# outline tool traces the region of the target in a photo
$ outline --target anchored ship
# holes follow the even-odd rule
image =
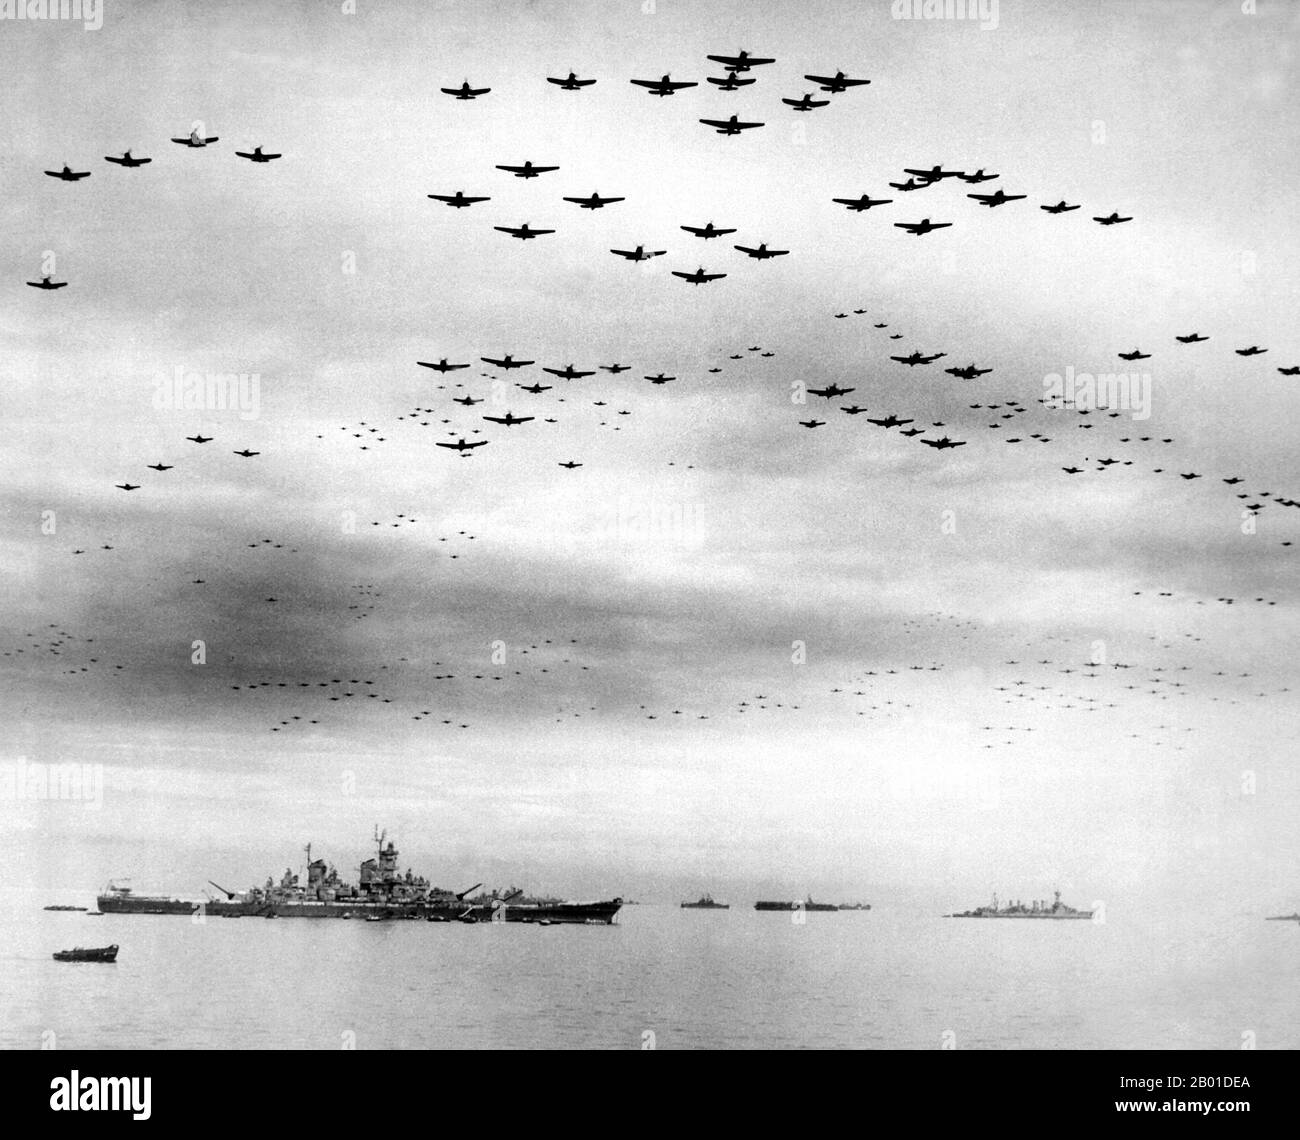
[[[710,894],[704,894],[696,902],[688,902],[684,901],[679,904],[682,909],[729,909],[729,904],[716,902]]]
[[[1265,919],[1268,921],[1293,921],[1300,922],[1300,913],[1294,913],[1290,915],[1269,916]]]
[[[1094,912],[1079,910],[1062,903],[1059,890],[1054,893],[1054,902],[1049,906],[1045,900],[1034,900],[1027,906],[1019,901],[1000,904],[995,893],[991,906],[986,906],[963,912],[950,914],[942,917],[975,918],[1045,919],[1091,919]]]
[[[806,900],[778,901],[763,900],[755,902],[755,910],[762,911],[837,911],[841,908],[836,904],[814,902],[810,895]]]
[[[456,920],[588,924],[612,924],[624,901],[620,898],[590,902],[525,897],[517,887],[503,896],[489,894],[468,898],[482,883],[459,892],[431,886],[427,879],[398,871],[398,852],[393,842],[376,829],[376,855],[361,864],[358,884],[346,883],[325,859],[311,859],[311,845],[307,844],[307,884],[288,868],[277,885],[269,876],[264,885],[236,893],[208,880],[224,897],[209,897],[201,901],[135,894],[130,886],[114,880],[97,899],[100,912],[115,914],[192,914],[199,911],[218,917],[277,917]]]

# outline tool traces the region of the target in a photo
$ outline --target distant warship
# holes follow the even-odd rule
[[[1091,919],[1094,912],[1079,910],[1062,903],[1060,899],[1060,891],[1055,891],[1053,903],[1049,906],[1045,900],[1034,900],[1028,907],[1019,901],[1000,905],[996,893],[993,897],[992,905],[978,908],[968,911],[950,914],[942,917],[975,918],[1045,919]]]
[[[709,893],[700,897],[700,899],[694,902],[688,902],[684,901],[679,904],[682,909],[729,909],[729,904],[716,902]]]

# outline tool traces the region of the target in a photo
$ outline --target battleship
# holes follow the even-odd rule
[[[237,893],[208,880],[222,895],[198,900],[136,894],[130,886],[115,880],[96,899],[100,913],[109,914],[191,915],[197,913],[219,917],[290,917],[360,919],[426,919],[432,921],[557,923],[611,925],[624,902],[621,898],[589,902],[527,897],[516,887],[503,895],[487,894],[469,897],[482,883],[459,892],[433,886],[424,878],[398,870],[398,852],[393,842],[376,829],[376,855],[361,864],[358,884],[346,883],[326,860],[311,858],[311,845],[307,844],[306,884],[289,868],[277,884],[269,876],[264,885]]]
[[[1060,899],[1060,891],[1056,891],[1051,906],[1044,900],[1033,900],[1028,907],[1019,901],[1000,905],[996,893],[993,897],[992,905],[957,913],[948,914],[942,917],[968,918],[1047,919],[1092,919],[1093,911],[1079,910],[1062,903]]]
[[[804,900],[781,901],[761,900],[755,903],[755,911],[837,911],[841,908],[836,904],[814,902],[810,896]]]
[[[685,909],[730,909],[730,904],[716,902],[710,894],[704,894],[696,902],[690,902],[684,901],[680,903],[680,908]]]

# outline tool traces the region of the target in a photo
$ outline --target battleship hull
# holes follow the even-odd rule
[[[959,913],[946,915],[943,917],[985,919],[1018,919],[1041,920],[1091,920],[1093,916],[1092,911],[1078,911],[1071,913],[1054,913],[1048,912],[1030,913]]]
[[[755,902],[755,911],[784,911],[788,912],[801,910],[806,911],[837,911],[841,909],[835,904],[793,901],[764,901]]]
[[[454,900],[398,904],[363,901],[266,901],[206,900],[202,902],[170,898],[105,894],[98,897],[99,910],[108,914],[191,915],[199,911],[211,917],[273,917],[281,918],[418,920],[471,916],[478,922],[502,921],[528,923],[609,925],[613,923],[622,905],[622,899],[584,903],[522,904],[467,904]]]

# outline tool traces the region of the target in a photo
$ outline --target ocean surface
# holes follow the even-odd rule
[[[0,1046],[7,1048],[221,1048],[262,1049],[533,1048],[1125,1048],[1296,1049],[1300,1038],[1300,922],[1265,922],[1259,914],[1145,920],[1109,914],[1105,923],[951,919],[899,910],[805,914],[760,913],[739,905],[727,911],[685,911],[670,905],[628,905],[613,926],[225,919],[44,912],[27,899],[0,899]],[[55,949],[113,944],[122,948],[114,965],[54,962]]]

